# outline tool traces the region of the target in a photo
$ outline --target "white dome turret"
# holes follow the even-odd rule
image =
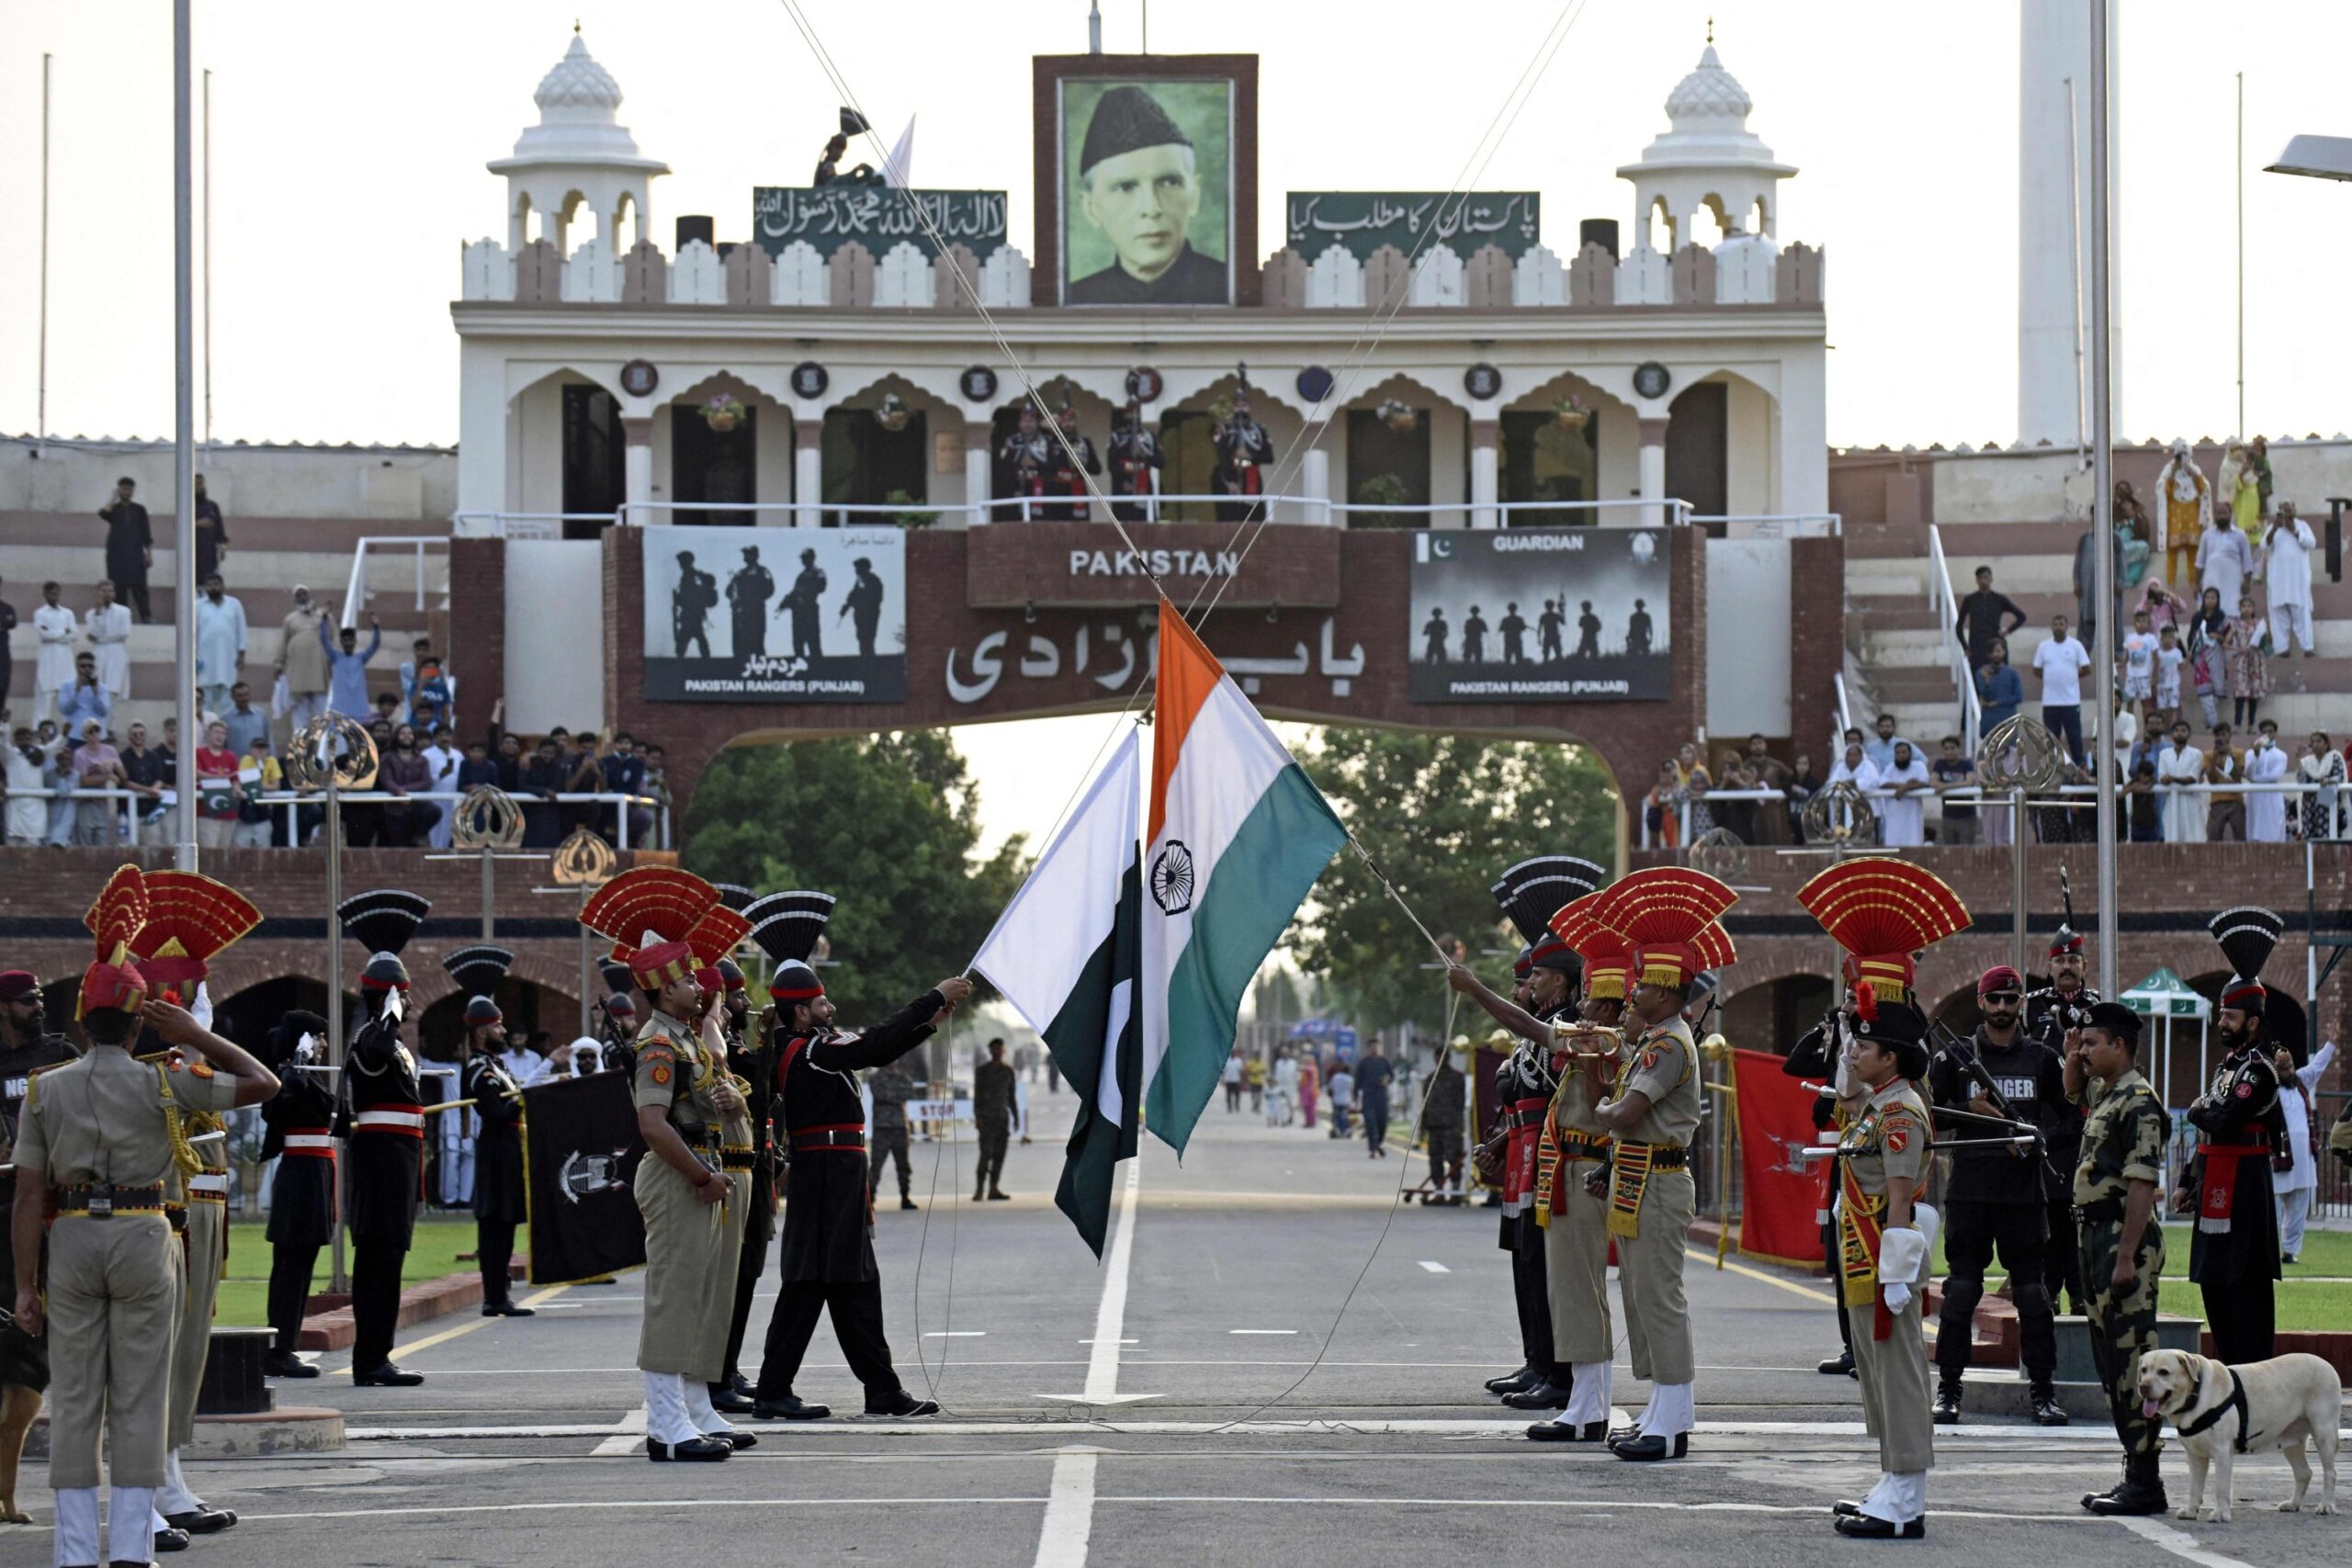
[[[633,215],[639,237],[650,237],[650,179],[669,172],[666,164],[641,155],[630,132],[616,119],[624,95],[613,74],[592,57],[577,29],[564,55],[541,80],[534,96],[540,120],[521,132],[511,156],[489,163],[488,169],[508,180],[509,249],[519,249],[526,237],[528,214],[540,214],[543,235],[569,254],[569,225],[582,206],[597,215],[600,233],[615,250],[623,213]]]
[[[1722,64],[1711,33],[1697,66],[1678,83],[1665,103],[1670,129],[1649,143],[1639,162],[1619,168],[1618,175],[1636,185],[1635,245],[1648,244],[1653,211],[1663,209],[1677,245],[1688,241],[1691,218],[1703,206],[1727,229],[1771,236],[1777,220],[1777,181],[1796,175],[1797,168],[1776,162],[1770,149],[1745,126],[1754,102],[1740,82]]]

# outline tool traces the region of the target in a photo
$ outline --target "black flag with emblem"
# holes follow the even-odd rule
[[[607,1071],[584,1077],[553,1079],[523,1090],[530,1275],[532,1285],[570,1283],[639,1266],[647,1261],[641,1219],[631,1188],[635,1168],[644,1153],[628,1075]]]

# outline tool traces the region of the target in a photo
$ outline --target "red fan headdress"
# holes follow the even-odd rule
[[[1605,893],[1595,892],[1577,898],[1554,914],[1548,923],[1550,932],[1582,960],[1586,997],[1597,999],[1623,999],[1629,994],[1634,950],[1629,941],[1601,922],[1595,909]]]
[[[96,1010],[136,1010],[147,996],[147,982],[130,957],[130,946],[148,919],[149,900],[145,879],[138,866],[125,863],[113,874],[84,919],[94,936],[96,958],[85,971],[80,988],[76,1017]]]
[[[689,873],[671,867],[643,866],[623,873],[599,889],[582,908],[580,923],[615,942],[614,958],[628,964],[632,983],[643,990],[657,991],[671,981],[691,976],[698,965],[688,940],[704,918],[720,906],[720,894],[711,884]]]
[[[1661,865],[1633,873],[1600,894],[1592,916],[1633,945],[1634,978],[1640,983],[1681,987],[1700,972],[1733,963],[1736,955],[1727,933],[1716,923],[1740,896],[1722,881],[1689,868]]]
[[[1824,869],[1797,892],[1797,901],[1848,953],[1847,973],[1860,998],[1867,986],[1871,1003],[1908,1003],[1915,976],[1915,953],[1969,927],[1973,918],[1952,890],[1934,874],[1911,862],[1891,858],[1871,857],[1845,861]]]
[[[705,992],[723,992],[728,987],[718,964],[730,954],[750,931],[752,922],[742,914],[722,903],[704,915],[686,938],[694,960],[695,979]]]
[[[262,914],[245,896],[220,882],[194,872],[164,870],[143,874],[149,907],[145,924],[130,943],[141,975],[159,998],[185,1006],[193,1004],[197,987],[208,975],[209,962],[257,926]]]

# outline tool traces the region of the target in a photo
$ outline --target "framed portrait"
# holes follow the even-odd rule
[[[1081,307],[1211,307],[1250,302],[1255,296],[1255,58],[1224,56],[1038,57],[1039,265],[1035,275],[1040,303]]]

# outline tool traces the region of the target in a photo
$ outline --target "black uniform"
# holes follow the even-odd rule
[[[2047,1190],[2050,1237],[2043,1275],[2054,1307],[2063,1293],[2074,1313],[2083,1313],[2086,1298],[2073,1209],[2071,1175],[2080,1161],[2083,1116],[2071,1108],[2047,1129],[2047,1152],[2052,1168],[2067,1176],[2053,1179]],[[2064,1034],[2087,1022],[2090,1007],[2100,999],[2096,990],[2086,985],[2070,998],[2062,998],[2052,987],[2028,992],[2024,1006],[2025,1031],[2064,1063]]]
[[[2267,1359],[2275,1354],[2275,1281],[2279,1276],[2279,1247],[2270,1161],[2285,1131],[2278,1078],[2265,1042],[2258,1041],[2223,1059],[2210,1088],[2185,1113],[2199,1134],[2199,1151],[2184,1175],[2184,1184],[2200,1201],[2192,1238],[2188,1276],[2201,1292],[2218,1358],[2230,1365]],[[2235,1164],[2234,1188],[2224,1213],[2208,1213],[2204,1197],[2209,1164],[2226,1158]],[[2227,1148],[2246,1151],[2233,1155],[2217,1153]]]
[[[1499,1246],[1510,1252],[1515,1302],[1526,1363],[1547,1382],[1565,1388],[1570,1380],[1567,1367],[1555,1365],[1544,1230],[1538,1224],[1532,1177],[1520,1212],[1503,1215]],[[1549,1046],[1523,1042],[1497,1070],[1497,1089],[1507,1117],[1534,1119],[1531,1125],[1539,1125],[1558,1084],[1549,1067]],[[1535,1015],[1547,1023],[1560,1010],[1551,1010]],[[1531,1108],[1513,1111],[1513,1105]]]
[[[1258,498],[1264,494],[1264,469],[1275,461],[1272,445],[1266,430],[1247,412],[1238,411],[1215,433],[1214,445],[1216,459],[1213,474],[1213,490],[1216,494],[1242,499],[1216,503],[1217,521],[1230,523],[1262,522],[1265,509]]]
[[[775,1230],[775,1197],[777,1177],[777,1154],[770,1125],[776,1088],[774,1009],[759,1020],[750,1039],[727,1027],[728,1069],[749,1084],[745,1113],[752,1128],[750,1209],[736,1280],[736,1291],[721,1388],[730,1388],[740,1373],[739,1360],[755,1287],[763,1274]]]
[[[263,1161],[276,1160],[266,1237],[274,1250],[267,1293],[268,1322],[276,1333],[275,1350],[290,1357],[298,1350],[301,1325],[320,1250],[332,1241],[337,1210],[337,1164],[334,1149],[335,1098],[323,1075],[292,1064],[290,1052],[273,1066],[281,1080],[278,1093],[261,1106],[265,1130]]]
[[[496,1054],[478,1054],[468,1060],[462,1071],[461,1096],[473,1100],[479,1119],[476,1134],[472,1209],[478,1225],[478,1256],[486,1308],[511,1303],[511,1267],[515,1229],[526,1220],[525,1168],[521,1130],[522,1107],[517,1083]]]
[[[30,1079],[40,1070],[74,1061],[77,1054],[66,1038],[45,1034],[28,1046],[0,1051],[0,1144],[12,1149]],[[46,1339],[28,1337],[11,1322],[0,1328],[0,1385],[45,1390],[49,1381]],[[0,1171],[0,1204],[14,1205],[16,1173],[12,1168]],[[12,1237],[0,1236],[0,1264],[9,1271],[0,1278],[15,1280]]]
[[[1834,1084],[1838,1068],[1836,1057],[1839,1049],[1827,1019],[1800,1037],[1781,1064],[1786,1076]],[[1816,1213],[1823,1242],[1826,1271],[1834,1281],[1838,1277],[1837,1262],[1841,1251],[1835,1214],[1826,1200]],[[1811,1107],[1811,1118],[1817,1134],[1836,1126],[1836,1102],[1831,1096],[1817,1094]],[[1842,1304],[1834,1306],[1847,1371],[1851,1369],[1851,1326]],[[1836,1155],[1829,1157],[1826,1193],[1835,1194],[1840,1185]],[[1823,1371],[1838,1371],[1835,1363],[1824,1363]]]
[[[829,1311],[849,1367],[865,1387],[868,1404],[901,1391],[884,1331],[878,1269],[872,1243],[872,1205],[864,1146],[864,1108],[854,1073],[895,1061],[916,1048],[933,1033],[932,1019],[946,1005],[939,991],[930,990],[861,1037],[831,1030],[790,1037],[778,1056],[776,1112],[787,1136],[790,1156],[781,1261],[782,1287],[767,1330],[756,1398],[775,1404],[788,1396],[820,1313]]]
[[[354,1246],[351,1284],[354,1324],[353,1367],[363,1373],[388,1362],[396,1328],[405,1253],[410,1247],[421,1193],[424,1120],[415,1058],[399,1037],[398,1023],[379,1016],[360,1026],[346,1055],[344,1077],[346,1148],[349,1169],[349,1228]]]
[[[1148,509],[1141,500],[1159,491],[1159,472],[1164,468],[1165,457],[1156,434],[1133,421],[1114,431],[1109,442],[1110,491],[1114,497],[1136,497],[1136,502],[1113,502],[1113,516],[1123,522],[1140,522],[1148,519]]]
[[[1983,1295],[1984,1274],[1996,1251],[2013,1283],[2024,1368],[2034,1391],[2048,1392],[2054,1375],[2055,1348],[2052,1296],[2047,1282],[2046,1258],[2051,1233],[2047,1200],[2052,1173],[2045,1166],[2045,1150],[1994,1141],[2007,1136],[1994,1129],[1956,1121],[1940,1134],[1949,1142],[1985,1145],[1956,1149],[1945,1191],[1944,1231],[1948,1266],[1935,1359],[1943,1382],[1957,1385],[1970,1361],[1973,1313]],[[1991,1077],[2010,1111],[2042,1130],[2046,1138],[2068,1124],[2078,1145],[2080,1119],[2065,1094],[2063,1066],[2057,1055],[2020,1031],[2007,1047],[1993,1043],[1981,1025],[1965,1049]],[[1927,1086],[1934,1107],[1967,1111],[1983,1088],[1951,1047],[1939,1051],[1929,1065]],[[2065,1166],[2070,1197],[2072,1165]]]
[[[1102,464],[1091,439],[1072,430],[1065,430],[1059,437],[1048,435],[1046,439],[1051,459],[1047,487],[1050,493],[1074,498],[1071,502],[1039,508],[1039,516],[1051,521],[1084,521],[1088,515],[1088,486],[1080,470],[1088,475],[1101,475]],[[1064,438],[1079,456],[1075,465],[1063,443]]]

